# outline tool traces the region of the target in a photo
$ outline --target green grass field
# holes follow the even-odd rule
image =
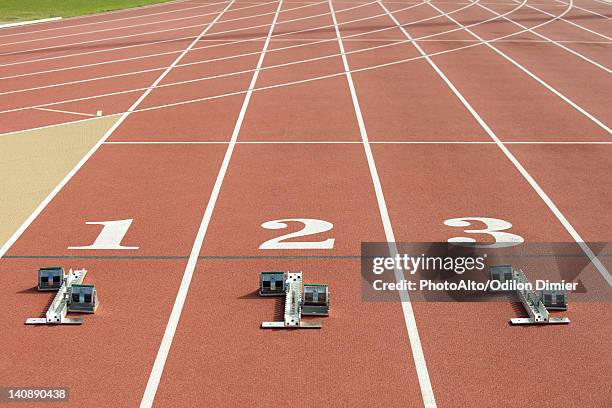
[[[141,6],[149,4],[162,3],[170,0],[0,0],[0,22],[9,22],[40,19],[51,17],[68,17],[116,10]]]

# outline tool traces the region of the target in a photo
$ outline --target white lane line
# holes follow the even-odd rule
[[[591,10],[584,8],[574,4],[573,8],[578,9],[584,11],[591,14],[596,15],[605,19],[610,20],[611,20],[611,18],[607,16]],[[557,2],[565,5],[569,4],[565,2],[560,0],[554,0],[557,1]]]
[[[80,36],[110,31],[118,32],[121,30],[150,25],[157,25],[162,24],[203,17],[212,15],[216,15],[218,11],[201,14],[197,14],[171,19],[161,20],[137,24],[122,26],[108,28],[82,32],[65,34],[53,36],[37,38],[5,43],[0,44],[0,47],[11,45],[21,44],[42,41],[46,41],[60,38],[64,38],[76,36]],[[208,6],[219,5],[225,3],[225,1],[214,3],[209,3]]]
[[[560,20],[565,22],[578,28],[593,34],[600,37],[604,38],[609,41],[612,40],[612,38],[600,33],[583,26],[576,23],[568,19],[564,18],[560,18]],[[554,16],[554,14],[552,14],[533,5],[527,4],[526,7],[527,7],[540,12],[549,16]],[[571,5],[574,2],[570,2]],[[512,1],[516,2],[516,0]]]
[[[55,21],[58,21],[62,19],[62,17],[51,17],[53,18],[37,19],[38,20],[23,21],[11,23],[8,23],[0,24],[0,29],[10,28],[14,27],[18,27],[37,24]]]
[[[69,114],[82,116],[95,117],[99,117],[102,115],[84,113],[80,112],[71,111],[54,109],[46,108],[34,108],[38,110],[53,112]]]
[[[141,47],[169,42],[176,42],[182,40],[194,39],[192,35],[185,37],[178,37],[170,39],[147,42],[140,44],[109,48],[100,50],[91,51],[34,59],[13,62],[4,64],[0,64],[0,67],[27,64],[44,61],[107,52],[128,49],[128,48]],[[257,41],[265,41],[266,37],[264,36],[231,41],[220,44],[194,48],[194,50]],[[332,27],[328,25],[281,33],[273,35],[273,39],[279,37],[291,35],[299,33],[319,30]],[[373,1],[346,8],[337,13],[345,12],[374,4],[377,1]],[[290,20],[283,21],[281,24],[329,15],[325,12],[324,14],[302,17]],[[260,26],[247,26],[239,29],[219,32],[215,33],[215,35],[255,28]],[[462,7],[454,10],[449,13],[454,13],[467,8],[472,7],[475,3],[467,3]],[[349,21],[343,24],[372,19],[379,16],[369,16],[364,18]],[[431,0],[426,0],[415,5],[406,7],[396,11],[417,7]],[[282,12],[308,7],[304,5],[284,10]],[[418,21],[425,21],[433,19],[440,18],[440,16],[433,16],[435,17],[426,18]],[[372,31],[369,33],[381,32],[391,28],[384,28]],[[150,54],[149,56],[165,55],[163,52],[158,54]],[[429,37],[443,34],[445,32],[433,34]],[[409,24],[416,24],[415,21]],[[211,38],[207,41],[213,41]]]
[[[373,184],[386,239],[389,244],[390,256],[395,256],[398,252],[395,242],[395,238],[392,226],[377,170],[356,92],[338,25],[332,1],[328,0],[347,81],[353,104]],[[407,290],[400,290],[399,294],[407,332],[424,405],[427,408],[437,407],[421,343],[411,302]],[[397,282],[403,282],[405,278],[403,272],[396,268],[394,274]]]
[[[30,215],[5,243],[0,249],[0,260],[15,242],[46,207],[53,199],[80,169],[117,128],[139,105],[150,93],[166,76],[171,70],[185,55],[196,43],[200,38],[210,30],[215,23],[236,0],[232,0],[220,13],[212,22],[207,24],[205,28],[174,61],[152,84],[108,130],[102,137],[64,178],[49,194]]]
[[[52,106],[65,103],[87,100],[135,92],[146,88],[135,88],[126,90],[106,93],[84,97],[46,103],[38,105],[29,106],[0,110],[0,114],[30,109],[40,107]],[[254,70],[242,70],[205,77],[198,78],[159,85],[158,88],[168,87],[243,74],[252,72]],[[267,70],[326,59],[338,57],[338,53],[333,54],[264,67],[261,70]],[[347,54],[360,53],[407,43],[412,40],[404,40],[398,43],[384,44],[355,50],[345,53]],[[472,44],[432,54],[430,55],[437,55],[456,51],[469,48],[476,46],[480,46],[483,42],[477,42]],[[198,61],[186,64],[178,65],[184,67],[184,66],[229,59],[245,55],[244,54],[236,56],[230,56],[222,57],[211,60]],[[362,70],[377,68],[422,58],[421,56],[413,59],[407,59],[385,64],[353,70],[355,72]],[[464,30],[461,26],[457,28],[440,33],[431,34],[417,39],[428,38],[451,32]],[[289,49],[307,45],[308,44],[298,44],[293,46],[277,48],[269,51],[271,52]],[[476,26],[500,18],[496,16],[486,20],[474,23],[466,27]],[[419,23],[424,20],[439,18],[440,15],[405,24],[406,26]],[[489,40],[493,41],[519,34],[525,30],[515,33]],[[231,94],[219,95],[203,99],[198,99],[198,101],[233,95]],[[523,0],[523,3],[511,10],[507,11],[504,15],[512,12],[520,8],[527,0]],[[326,76],[313,78],[303,81],[307,81],[326,78]],[[392,26],[376,31],[381,31],[396,28]],[[371,17],[350,21],[354,22],[371,18]],[[10,93],[22,92],[21,90],[5,92]],[[459,8],[449,13],[450,14],[459,11]],[[305,30],[307,31],[314,30],[313,27]],[[162,107],[174,106],[172,105],[163,105]],[[120,76],[123,74],[118,74],[111,77]],[[320,40],[319,42],[330,41],[328,40]],[[250,54],[259,54],[259,52],[255,52]],[[469,4],[474,5],[478,1]],[[539,25],[544,25],[549,22],[546,22]],[[344,73],[337,73],[336,75],[341,75]],[[383,13],[378,16],[385,16]],[[300,82],[286,83],[293,84]],[[346,22],[342,24],[347,24],[350,22]],[[78,82],[89,81],[84,80]]]
[[[229,143],[201,222],[188,260],[174,304],[153,366],[140,404],[140,408],[150,408],[153,404],[158,387],[179,321],[193,275],[203,243],[221,188],[249,103],[258,78],[260,68],[262,67],[266,52],[284,0],[279,0],[277,9],[268,32],[268,38],[264,45],[250,83],[249,90],[246,94]]]
[[[591,250],[571,224],[551,199],[498,137],[467,100],[429,56],[425,56],[426,60],[474,118],[500,149],[544,202],[570,235],[578,244],[608,284],[612,287],[612,277],[606,268]],[[386,11],[392,21],[397,25],[400,25],[398,21],[388,9],[380,2],[380,6]],[[417,42],[413,43],[421,55],[427,55]],[[402,27],[399,27],[406,37],[411,38],[410,34]]]
[[[147,35],[165,33],[186,30],[188,29],[201,27],[202,23],[159,30],[141,32],[137,33],[112,37],[99,38],[94,40],[81,41],[69,43],[62,43],[55,45],[44,47],[24,49],[0,53],[0,56],[19,55],[29,53],[36,51],[52,51],[58,49],[62,49],[79,45],[97,43],[105,41],[120,40],[143,36]],[[272,13],[260,13],[262,14],[249,15],[226,21],[232,21],[243,20],[267,15]],[[235,11],[259,7],[263,5],[271,4],[275,1],[271,1],[261,4],[251,5],[236,9]],[[243,28],[232,30],[227,31],[236,31],[245,30]],[[191,39],[193,36],[185,37],[182,39]],[[263,27],[266,25],[260,25],[252,27]],[[177,38],[173,38],[173,40],[177,40]]]
[[[519,27],[526,30],[531,33],[557,46],[591,64],[598,68],[603,70],[610,74],[612,71],[606,67],[593,60],[562,44],[533,30],[518,22],[504,15],[502,18]],[[478,6],[496,15],[501,16],[501,14],[494,10],[484,5],[479,3]]]
[[[104,144],[111,145],[164,145],[221,144],[227,144],[231,142],[227,141],[108,141]],[[442,145],[492,145],[497,143],[493,141],[369,141],[370,144],[406,144],[410,145],[415,144]],[[502,142],[506,145],[612,145],[612,141],[514,141]],[[237,141],[236,144],[331,144],[362,144],[364,141],[291,141],[273,140],[271,141]]]
[[[22,88],[1,92],[0,95],[19,93],[51,88],[104,80],[133,75],[138,75],[165,69],[165,66],[135,71],[124,72],[116,74],[89,78],[58,83],[54,83],[27,88]],[[171,51],[162,53],[103,62],[71,67],[55,69],[30,73],[25,73],[2,77],[0,79],[11,79],[45,73],[56,72],[71,69],[95,66],[112,63],[132,60],[175,53],[180,51]],[[222,60],[235,59],[260,54],[256,51],[196,61],[177,65],[177,67],[182,67],[222,61]],[[295,48],[299,48],[336,40],[334,39],[319,39],[308,43],[298,44],[272,49],[268,51],[269,53],[282,51]],[[232,42],[213,46],[195,47],[191,51],[205,49],[211,47],[231,45]],[[342,24],[346,24],[383,16],[379,15],[356,20],[348,21]],[[301,30],[294,32],[286,32],[279,35],[288,35],[304,31],[311,31],[316,28],[310,28],[305,30]],[[253,70],[244,71],[229,73],[226,75],[236,75],[251,71]],[[200,78],[195,80],[201,80],[222,77],[220,76]],[[410,6],[404,8],[398,9],[397,12],[414,7]],[[38,106],[51,106],[59,102],[52,103]],[[137,91],[140,89],[134,89],[121,92],[128,92]],[[418,20],[409,24],[415,24],[424,20]],[[451,13],[459,11],[459,9],[451,11]],[[357,35],[363,35],[367,33],[354,34]],[[294,9],[285,9],[284,12]],[[353,7],[342,10],[347,11]],[[369,50],[364,48],[361,52]],[[455,31],[462,30],[458,27]],[[304,60],[305,63],[311,60]],[[425,3],[418,3],[421,5]],[[438,16],[432,18],[438,18]]]
[[[64,43],[47,47],[43,47],[19,50],[0,53],[0,56],[16,55],[30,53],[36,51],[46,51],[60,49],[77,45],[96,43],[112,40],[118,40],[137,37],[147,35],[165,33],[184,30],[194,28],[201,27],[202,23],[160,30],[142,32],[126,35],[102,38],[97,39],[70,43]],[[216,36],[243,31],[256,28],[262,28],[267,27],[267,24],[254,25],[216,32],[210,35]],[[224,20],[224,23],[228,23],[233,22],[257,18],[272,15],[272,12],[261,13],[239,17],[232,19]],[[285,24],[314,18],[325,15],[324,14],[301,17],[284,21],[278,24]],[[259,7],[263,5],[269,5],[276,1],[270,1],[265,3],[246,6],[232,11],[232,12]],[[303,5],[293,8],[293,10],[304,8],[312,7],[318,3]],[[376,2],[372,1],[353,8],[363,7]],[[184,37],[189,39],[193,37]],[[177,41],[177,38],[172,39]]]
[[[509,62],[557,96],[590,120],[609,134],[612,134],[611,130],[607,125],[578,105],[566,96],[554,88],[542,79],[502,51],[497,48],[451,16],[447,14],[445,17],[463,29],[475,38],[481,41],[489,48]],[[431,3],[427,3],[439,13],[444,13],[444,11]],[[573,2],[573,0],[570,0],[570,9]]]

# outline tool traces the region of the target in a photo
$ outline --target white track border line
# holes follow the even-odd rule
[[[55,21],[58,21],[62,19],[62,17],[54,17],[50,18],[40,19],[35,20],[23,21],[11,23],[8,23],[0,24],[0,29],[12,28],[17,27],[27,26],[37,24]]]
[[[545,40],[549,43],[551,43],[559,47],[585,61],[605,71],[609,74],[611,74],[612,70],[609,69],[595,61],[572,49],[550,38],[545,36],[506,16],[502,16],[502,18],[515,25]],[[480,3],[479,2],[478,6],[483,9],[487,11],[496,15],[501,16],[500,13]]]
[[[498,137],[467,100],[429,56],[425,56],[426,60],[474,118],[500,149],[544,202],[570,235],[581,248],[608,284],[612,287],[612,277],[606,268],[591,250],[571,224],[551,199]],[[380,6],[386,11],[392,21],[397,25],[399,22],[381,1]],[[426,55],[425,51],[419,46],[417,42],[413,42],[414,45],[421,54]],[[411,38],[410,34],[402,27],[398,27],[406,36]]]
[[[277,9],[269,29],[268,37],[263,47],[249,86],[249,90],[246,94],[221,166],[214,185],[194,242],[167,325],[141,401],[140,408],[148,408],[152,407],[159,384],[185,302],[193,275],[203,243],[222,184],[224,180],[251,97],[254,88],[268,47],[284,0],[279,0]]]
[[[53,199],[81,168],[98,149],[110,136],[117,128],[138,106],[150,93],[166,76],[171,70],[197,42],[215,23],[236,0],[232,0],[227,5],[212,22],[206,24],[206,28],[200,34],[174,61],[153,83],[108,130],[77,164],[49,194],[11,236],[0,249],[0,260],[16,241]]]
[[[388,243],[391,256],[395,256],[398,252],[395,242],[395,238],[383,192],[370,144],[353,81],[333,6],[332,1],[328,0],[347,81],[351,96],[370,173],[386,238]],[[423,402],[426,408],[436,408],[436,403],[423,351],[409,294],[406,290],[400,290],[399,292],[406,329],[410,344]],[[394,272],[397,283],[405,280],[403,272],[396,267]]]
[[[586,117],[609,134],[612,134],[612,130],[601,121],[556,89],[535,74],[502,51],[497,48],[488,41],[484,39],[467,27],[448,14],[444,16],[463,29],[475,38],[481,41],[486,46],[492,50],[526,74],[548,90],[564,101],[580,113]],[[427,3],[436,11],[442,14],[444,11],[431,3]],[[570,0],[570,10],[573,3],[573,0]],[[562,16],[560,19],[563,20]]]

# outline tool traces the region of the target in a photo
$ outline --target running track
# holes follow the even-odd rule
[[[491,217],[512,223],[510,232],[530,241],[612,241],[612,206],[610,116],[611,8],[600,0],[364,1],[235,1],[209,2],[192,0],[0,31],[0,134],[88,119],[98,111],[121,118],[0,251],[4,303],[2,364],[2,385],[69,386],[72,406],[269,406],[283,403],[340,406],[610,406],[611,312],[607,304],[573,304],[568,312],[572,325],[521,329],[506,324],[516,312],[511,303],[378,303],[361,301],[358,259],[361,241],[443,241],[466,233],[443,222],[460,217]],[[275,302],[256,296],[259,270],[303,270],[307,279],[331,284],[333,308],[321,331],[261,331],[258,323],[273,318]],[[102,308],[81,327],[26,327],[22,320],[40,313],[49,300],[31,288],[35,269],[48,263],[87,268],[100,294]],[[267,221],[300,218],[329,221],[334,228],[305,241],[334,240],[333,249],[261,250],[261,243],[301,227],[290,220],[285,230],[274,231],[260,226]],[[121,245],[138,249],[67,249],[92,244],[101,230],[93,222],[133,219]],[[605,286],[610,273],[601,265],[595,274]],[[471,234],[490,243],[490,234]],[[471,228],[486,228],[478,220]]]

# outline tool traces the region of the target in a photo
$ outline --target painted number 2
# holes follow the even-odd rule
[[[495,218],[479,217],[463,217],[461,218],[454,218],[445,220],[443,224],[453,227],[471,227],[473,221],[478,221],[484,223],[486,227],[482,229],[464,229],[464,233],[477,234],[487,234],[494,238],[495,242],[490,244],[476,244],[476,239],[469,237],[455,237],[448,239],[448,242],[457,243],[468,243],[473,246],[483,248],[491,248],[508,247],[518,245],[524,242],[524,238],[518,235],[508,232],[504,232],[512,227],[511,223],[507,221]]]
[[[286,240],[325,232],[332,230],[333,224],[327,221],[315,219],[300,218],[286,219],[273,220],[265,222],[261,225],[264,229],[277,230],[288,228],[287,222],[298,222],[304,224],[301,230],[277,237],[269,240],[260,245],[259,249],[269,250],[272,249],[280,249],[284,250],[291,249],[332,249],[334,244],[335,239],[331,238],[321,241],[294,241],[286,242]]]
[[[97,222],[86,222],[87,225],[104,225],[98,236],[92,245],[84,246],[76,246],[68,247],[68,249],[77,250],[132,250],[139,249],[139,247],[127,246],[122,246],[121,243],[127,232],[133,220],[134,219],[124,219],[126,220],[121,220]]]

